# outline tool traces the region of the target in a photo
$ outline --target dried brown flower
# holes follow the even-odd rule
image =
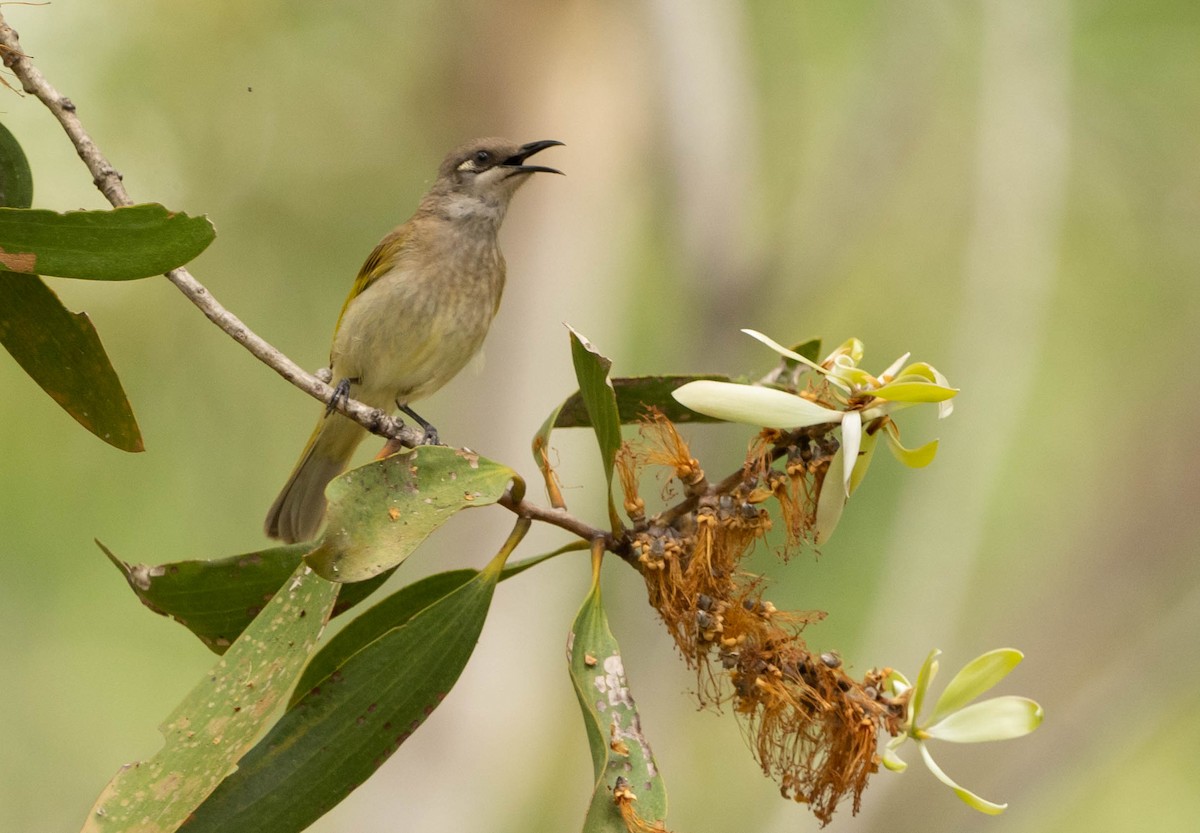
[[[779,781],[783,795],[808,804],[820,822],[827,824],[840,801],[849,797],[856,812],[869,776],[879,767],[875,746],[880,732],[899,733],[907,704],[878,698],[884,671],[873,671],[861,683],[849,676],[836,654],[814,656],[800,635],[804,627],[824,614],[781,611],[762,597],[763,580],[740,569],[741,562],[771,528],[770,500],[778,504],[786,539],[785,554],[810,536],[818,493],[837,444],[830,439],[764,431],[751,446],[740,476],[708,486],[702,468],[672,424],[660,414],[652,413],[643,428],[644,448],[624,448],[617,461],[627,505],[645,506],[637,500],[637,484],[645,465],[666,466],[688,495],[681,511],[668,511],[636,525],[630,541],[631,559],[645,578],[650,604],[657,610],[687,664],[697,672],[700,703],[716,708],[729,704],[745,723],[753,751],[764,772]]]

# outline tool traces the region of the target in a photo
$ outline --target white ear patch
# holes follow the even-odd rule
[[[474,160],[469,158],[461,163],[457,168],[458,171],[469,171],[478,170]]]

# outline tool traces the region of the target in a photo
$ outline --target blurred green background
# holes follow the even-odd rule
[[[502,235],[511,282],[480,367],[470,369],[420,409],[447,437],[536,476],[527,443],[545,415],[573,386],[564,320],[615,360],[615,373],[765,371],[772,355],[736,331],[750,325],[784,340],[863,338],[874,369],[910,349],[964,390],[948,423],[918,416],[904,425],[909,444],[941,436],[938,462],[912,473],[881,457],[830,544],[783,567],[762,552],[776,605],[830,612],[807,636],[819,648],[838,648],[856,673],[885,664],[913,673],[930,647],[943,647],[947,672],[993,646],[1021,647],[1028,658],[1001,690],[1038,698],[1048,717],[1038,733],[1013,743],[940,750],[941,765],[969,788],[1013,806],[999,819],[975,815],[915,764],[905,775],[877,774],[856,819],[843,808],[830,829],[956,831],[1192,830],[1200,805],[1194,778],[1200,662],[1199,439],[1181,418],[1199,404],[1200,340],[1200,6],[1192,2],[721,2],[508,2],[58,0],[48,7],[3,7],[39,68],[67,95],[136,198],[212,217],[220,236],[192,269],[222,302],[305,367],[321,367],[337,310],[361,261],[383,232],[407,217],[447,148],[478,134],[565,141],[544,158],[568,176],[534,180],[515,201]],[[73,831],[116,768],[157,749],[156,725],[213,660],[184,629],[141,608],[91,539],[136,562],[216,557],[262,548],[261,520],[319,408],[251,358],[161,279],[113,285],[52,281],[67,305],[92,314],[141,422],[147,453],[122,455],[81,430],[5,356],[0,356],[0,545],[9,570],[0,588],[4,691],[0,713],[0,830]],[[361,789],[313,830],[577,830],[592,782],[586,744],[562,656],[566,630],[588,582],[585,557],[560,559],[501,587],[478,652],[439,712]],[[671,795],[671,829],[704,832],[815,830],[811,817],[759,774],[733,717],[695,711],[691,678],[645,604],[640,578],[615,562],[606,571],[606,593],[633,687]],[[25,146],[34,171],[37,208],[104,206],[58,125],[37,101],[0,89],[0,117]],[[404,567],[403,579],[486,559],[505,537],[508,513],[482,508],[456,518]],[[593,438],[563,431],[555,442],[568,501],[578,513],[603,519]],[[724,473],[738,463],[749,432],[734,426],[688,430],[707,470]],[[522,550],[528,555],[566,540],[541,529]]]

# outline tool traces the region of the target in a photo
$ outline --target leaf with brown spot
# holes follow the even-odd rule
[[[302,565],[227,653],[201,679],[161,726],[166,743],[151,759],[124,767],[102,792],[83,826],[83,833],[103,833],[132,830],[147,831],[175,831],[217,787],[264,729],[267,720],[284,701],[314,648],[340,586],[323,580]]]
[[[278,833],[304,830],[368,778],[429,716],[455,684],[477,644],[507,552],[524,532],[516,529],[505,548],[487,567],[460,584],[461,573],[433,577],[403,590],[410,597],[393,610],[397,618],[337,666],[335,672],[302,695],[181,829],[187,833],[266,830]],[[446,594],[431,601],[431,583]]]
[[[593,766],[595,781],[591,800],[583,828],[584,833],[626,833],[629,829],[614,798],[618,778],[624,778],[637,801],[633,807],[641,821],[653,823],[665,819],[667,808],[666,791],[648,742],[645,738],[624,670],[619,646],[609,626],[601,598],[599,575],[599,558],[594,558],[592,586],[572,626],[568,646],[569,671],[583,715]]]
[[[504,494],[510,482],[519,483],[521,479],[512,469],[474,454],[440,446],[424,446],[358,467],[336,478],[325,490],[329,501],[325,531],[319,546],[305,559],[322,577],[339,582],[363,581],[399,565],[434,531],[454,514],[467,507],[492,504]]]
[[[295,571],[312,544],[288,545],[219,559],[179,561],[155,565],[131,564],[122,560],[97,540],[97,545],[120,571],[143,605],[158,614],[172,618],[188,629],[216,654],[223,654]],[[392,573],[387,572],[371,580],[346,586],[338,596],[332,615],[337,616],[358,604],[382,585]]]

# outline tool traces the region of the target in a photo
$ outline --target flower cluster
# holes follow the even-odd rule
[[[842,484],[842,489],[821,489],[822,482],[816,482],[815,509],[811,524],[811,538],[816,545],[828,540],[837,524],[847,499],[864,479],[880,436],[900,462],[912,468],[924,467],[933,460],[937,450],[936,439],[914,450],[903,446],[893,414],[920,403],[937,403],[939,419],[952,414],[952,399],[958,392],[937,369],[924,362],[907,363],[910,355],[901,356],[877,376],[860,368],[865,349],[858,339],[849,339],[819,363],[799,352],[783,346],[755,330],[743,331],[777,351],[782,360],[779,368],[756,385],[703,380],[690,382],[674,391],[674,397],[688,408],[724,420],[775,429],[810,427],[841,432],[840,449],[831,466]]]
[[[645,446],[626,445],[616,460],[626,508],[633,522],[628,555],[645,579],[649,597],[688,665],[696,670],[701,704],[717,707],[727,704],[746,721],[754,754],[765,772],[779,781],[783,795],[808,804],[821,822],[828,822],[841,799],[851,797],[856,810],[870,774],[878,769],[877,741],[880,731],[896,736],[905,724],[908,696],[890,696],[882,686],[891,669],[876,670],[857,681],[846,672],[837,654],[813,654],[800,636],[803,628],[823,614],[783,612],[762,597],[763,580],[740,569],[741,561],[773,526],[767,505],[777,505],[790,542],[797,543],[811,534],[817,494],[838,448],[825,429],[764,432],[749,453],[741,473],[712,485],[671,422],[654,412],[643,427]],[[671,509],[647,519],[638,487],[645,466],[665,466],[685,498]]]

